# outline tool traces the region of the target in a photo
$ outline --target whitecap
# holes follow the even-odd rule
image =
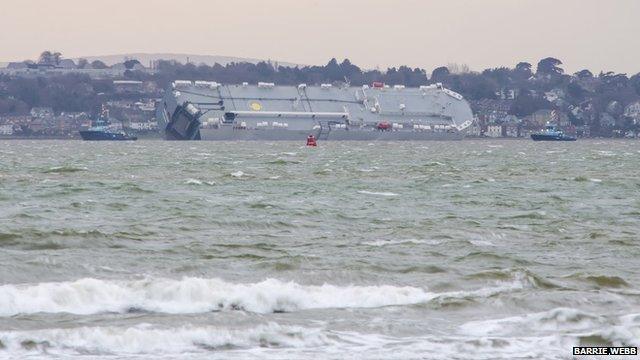
[[[304,285],[272,279],[256,283],[231,283],[218,279],[197,278],[167,279],[160,278],[131,281],[121,281],[86,278],[71,282],[61,282],[13,285],[0,285],[0,316],[12,316],[20,314],[49,313],[67,313],[85,315],[109,312],[126,313],[132,310],[173,314],[202,313],[214,311],[242,310],[257,313],[290,312],[311,309],[346,308],[375,308],[391,306],[404,306],[425,303],[432,301],[445,302],[454,299],[483,298],[506,292],[510,292],[535,287],[535,281],[524,275],[516,275],[512,281],[496,283],[490,286],[472,290],[464,290],[440,293],[433,293],[419,287],[382,285],[360,286],[356,285],[338,286],[329,284],[319,285]]]
[[[363,190],[357,192],[361,194],[380,196],[385,196],[387,197],[398,196],[399,194],[391,192],[375,192]]]
[[[597,178],[590,178],[589,180],[593,182],[598,183],[602,182],[602,180]]]
[[[459,331],[466,335],[488,337],[497,337],[536,336],[551,335],[572,340],[578,343],[581,337],[598,337],[610,342],[615,346],[640,346],[640,314],[626,315],[616,317],[595,315],[575,308],[556,308],[548,311],[513,316],[504,318],[472,321],[459,326]]]
[[[436,334],[427,334],[420,336],[391,336],[384,334],[279,325],[274,322],[249,328],[228,328],[208,326],[163,327],[144,323],[133,327],[113,326],[44,329],[40,330],[0,332],[0,340],[5,344],[4,353],[15,358],[30,357],[64,357],[79,356],[83,358],[102,356],[139,359],[152,357],[156,358],[239,359],[344,359],[347,353],[346,358],[399,359],[467,359],[471,353],[473,359],[512,359],[517,358],[562,359],[566,350],[579,345],[579,337],[558,335],[544,336],[521,336],[492,338],[481,335],[475,336]],[[33,348],[27,349],[24,344],[33,344]]]
[[[292,282],[284,282],[274,279],[268,279],[258,283],[231,283],[218,279],[193,278],[173,279],[150,279],[134,281],[117,281],[86,278],[71,282],[42,283],[31,285],[0,285],[0,316],[12,316],[17,314],[48,313],[57,313],[90,314],[108,312],[126,313],[133,308],[145,311],[178,314],[240,309],[258,313],[269,313],[277,311],[289,312],[306,309],[329,308],[371,308],[396,305],[408,305],[424,302],[438,296],[418,287],[372,286],[302,285]]]
[[[185,181],[185,184],[190,185],[201,185],[205,184],[210,185],[214,185],[216,184],[215,181],[202,181],[197,179],[191,178],[190,178]]]
[[[238,171],[230,173],[231,176],[238,178],[242,177],[246,174],[242,171]]]
[[[460,331],[465,334],[472,335],[483,335],[504,336],[534,329],[538,331],[573,331],[593,329],[602,325],[603,320],[597,316],[572,308],[556,308],[548,311],[496,319],[481,320],[468,322],[460,326]]]
[[[28,352],[24,347],[25,343],[34,344],[35,348],[43,353],[60,355],[83,354],[173,354],[207,352],[213,349],[236,348],[259,348],[267,346],[273,348],[310,348],[338,343],[318,329],[295,326],[284,326],[274,323],[268,323],[251,328],[239,329],[232,329],[210,326],[188,326],[169,328],[142,324],[131,327],[119,327],[115,326],[95,327],[59,328],[29,331],[12,331],[0,332],[0,339],[5,348],[2,350],[15,355]]]
[[[191,185],[201,185],[204,183],[198,179],[190,178],[186,180],[185,183]]]
[[[607,157],[616,156],[617,154],[615,152],[611,151],[606,151],[606,150],[604,151],[596,151],[600,154]]]
[[[468,240],[472,245],[479,246],[495,246],[495,244],[490,241],[486,240]]]
[[[407,244],[419,244],[434,245],[438,245],[443,243],[443,241],[439,240],[414,239],[413,239],[402,239],[398,240],[380,240],[365,242],[361,243],[364,245],[374,246],[377,247],[389,246]]]

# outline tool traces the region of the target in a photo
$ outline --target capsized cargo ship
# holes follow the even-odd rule
[[[439,83],[412,88],[400,85],[390,86],[378,82],[359,87],[324,84],[313,86],[302,84],[295,86],[278,86],[273,83],[263,82],[253,85],[246,83],[235,85],[225,85],[215,82],[178,80],[173,82],[158,107],[159,126],[163,129],[167,140],[283,140],[304,141],[310,133],[320,140],[461,140],[472,123],[473,116],[469,104],[460,94],[445,88]]]

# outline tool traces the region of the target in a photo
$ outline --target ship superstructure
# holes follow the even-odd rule
[[[92,121],[92,126],[88,129],[79,131],[82,139],[89,141],[112,141],[133,140],[137,140],[137,137],[128,135],[124,130],[123,127],[118,128],[109,121],[109,111],[103,103],[100,115],[95,121]]]
[[[320,140],[432,140],[461,139],[472,122],[472,112],[466,100],[459,94],[436,84],[412,88],[396,85],[392,87],[379,83],[357,87],[327,85],[311,86],[302,83],[297,86],[279,86],[272,83],[225,85],[214,82],[177,80],[173,82],[158,109],[158,118],[168,140],[304,140],[310,133]]]

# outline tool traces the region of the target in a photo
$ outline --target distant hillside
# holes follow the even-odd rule
[[[185,64],[188,61],[195,64],[203,63],[209,65],[213,65],[216,63],[223,65],[233,62],[241,62],[256,63],[267,60],[265,59],[257,59],[226,56],[206,55],[183,54],[163,53],[155,53],[151,54],[143,53],[131,53],[127,54],[123,54],[99,56],[88,56],[82,57],[89,61],[100,60],[104,62],[108,65],[111,65],[122,62],[126,59],[137,59],[145,66],[149,66],[151,61],[160,60],[174,60]],[[287,62],[277,61],[279,65],[286,66],[298,66],[301,65]],[[272,62],[276,62],[276,60],[271,60]],[[78,57],[73,60],[77,61]]]

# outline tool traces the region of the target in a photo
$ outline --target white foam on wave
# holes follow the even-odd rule
[[[233,177],[240,178],[246,175],[245,174],[243,171],[235,171],[237,172],[233,172],[229,174]]]
[[[440,302],[446,302],[452,299],[462,299],[485,298],[491,297],[503,293],[508,293],[533,288],[535,287],[535,282],[524,274],[516,273],[514,281],[506,282],[497,282],[494,286],[484,287],[474,290],[466,290],[438,293],[434,300]]]
[[[164,328],[145,325],[130,327],[88,327],[26,331],[0,332],[0,339],[6,347],[1,351],[13,358],[38,355],[67,357],[74,356],[124,356],[128,358],[147,357],[186,356],[190,358],[217,359],[235,358],[240,359],[317,359],[371,358],[382,359],[426,359],[463,358],[484,359],[540,358],[549,359],[561,359],[566,357],[566,350],[579,344],[578,338],[567,336],[529,336],[494,338],[471,336],[439,336],[435,335],[403,337],[345,331],[337,331],[280,325],[271,323],[247,329],[231,329],[208,326],[188,326],[173,328]],[[347,354],[358,354],[354,356],[344,356]]]
[[[615,156],[617,155],[617,153],[612,151],[608,151],[604,150],[605,151],[597,151],[598,154],[608,157]]]
[[[198,179],[190,178],[186,180],[185,183],[191,185],[201,185],[204,183]]]
[[[366,308],[421,303],[436,296],[423,289],[414,287],[376,286],[347,286],[341,287],[327,284],[319,286],[308,286],[271,279],[256,283],[241,284],[229,283],[219,279],[185,278],[180,280],[168,279],[152,279],[133,281],[112,281],[88,278],[71,282],[43,283],[32,285],[0,285],[0,316],[9,316],[22,313],[36,313],[40,312],[86,314],[105,312],[126,312],[132,309],[168,313],[195,313],[219,310],[238,309],[259,313],[268,313],[276,311],[294,311],[318,308]]]
[[[470,336],[431,336],[409,337],[394,337],[372,334],[347,333],[343,332],[340,338],[354,344],[368,344],[359,347],[357,359],[363,358],[384,359],[463,359],[485,360],[506,359],[566,359],[565,350],[578,345],[577,339],[565,337],[551,336],[536,337],[532,336],[507,338],[493,338]]]
[[[463,324],[459,329],[462,334],[474,336],[509,337],[530,335],[543,336],[551,334],[576,338],[583,337],[597,336],[611,342],[616,346],[640,346],[640,314],[625,315],[617,318],[606,317],[571,308],[556,308],[548,311],[504,318],[474,321]]]
[[[380,196],[384,196],[389,197],[398,196],[399,194],[391,192],[375,192],[371,191],[361,190],[362,191],[358,191],[358,193],[368,195]]]
[[[443,243],[443,241],[439,240],[415,239],[400,239],[396,240],[380,240],[364,242],[361,244],[378,247],[398,245],[407,244],[415,244],[438,245]]]
[[[406,286],[402,287],[389,285],[369,286],[302,285],[292,282],[269,279],[256,283],[231,283],[218,279],[194,278],[172,279],[150,279],[131,281],[121,281],[86,278],[71,282],[59,282],[0,286],[0,316],[11,316],[19,314],[46,313],[70,313],[82,315],[109,312],[143,311],[176,314],[231,310],[243,310],[256,313],[289,312],[311,309],[342,308],[373,308],[389,306],[404,306],[436,301],[442,302],[452,298],[464,298],[485,297],[535,286],[526,276],[516,276],[512,281],[495,283],[491,286],[478,289],[439,293],[432,293],[422,288]]]
[[[487,335],[502,336],[514,333],[519,330],[531,329],[542,330],[584,330],[598,325],[598,317],[581,311],[576,309],[566,308],[557,308],[550,311],[496,319],[474,321],[466,323],[460,327],[461,331],[466,334],[473,335]]]
[[[190,179],[185,180],[185,184],[190,185],[204,185],[202,184],[211,185],[215,185],[215,181],[204,181],[193,178],[188,178]]]
[[[197,352],[235,348],[255,348],[259,347],[276,348],[310,348],[330,345],[336,343],[320,330],[293,326],[281,326],[275,323],[270,323],[247,329],[232,329],[209,326],[187,326],[175,328],[164,328],[143,324],[132,327],[85,327],[61,329],[51,329],[28,331],[0,332],[0,340],[5,347],[4,351],[15,355],[26,352],[43,352],[60,355],[66,353],[89,354],[163,354]],[[25,347],[24,343],[32,346]]]
[[[482,247],[485,246],[496,246],[494,243],[488,240],[480,239],[469,239],[468,242],[473,245],[476,246]]]

